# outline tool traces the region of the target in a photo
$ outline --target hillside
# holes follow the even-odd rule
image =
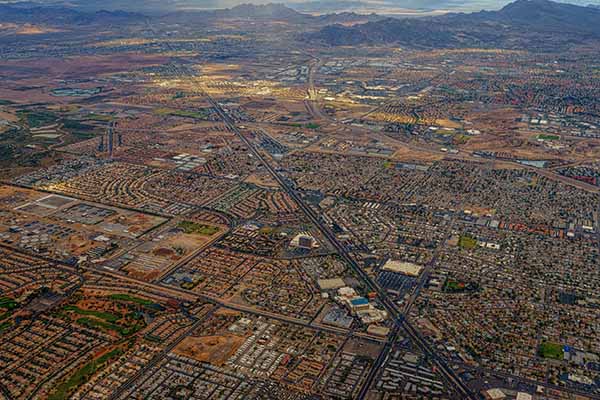
[[[67,7],[59,6],[40,6],[36,5],[31,7],[0,4],[0,22],[23,23],[43,23],[51,25],[73,25],[92,24],[119,23],[137,20],[144,18],[141,14],[131,12],[119,11],[106,11],[84,12]]]
[[[331,45],[348,45],[394,43],[407,46],[431,48],[490,47],[515,48],[527,48],[532,50],[551,51],[571,45],[600,39],[600,10],[593,8],[553,2],[548,0],[518,0],[497,11],[485,11],[468,14],[460,13],[420,19],[387,19],[349,27],[338,25],[328,26],[306,37],[310,40],[318,40]]]

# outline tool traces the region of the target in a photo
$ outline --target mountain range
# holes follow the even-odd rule
[[[405,46],[431,48],[497,47],[513,49],[526,48],[531,50],[548,51],[598,40],[600,39],[600,9],[555,2],[548,0],[517,0],[496,11],[484,11],[472,13],[452,13],[439,16],[414,19],[404,19],[390,18],[347,27],[338,24],[325,27],[315,33],[306,35],[306,40],[323,42],[332,45],[387,44],[392,43]]]
[[[29,2],[22,2],[13,4],[0,4],[0,22],[44,24],[51,26],[114,23],[134,23],[146,20],[166,21],[188,23],[210,23],[217,20],[230,19],[281,20],[291,23],[320,27],[337,23],[376,21],[385,18],[374,14],[368,15],[346,12],[318,15],[313,15],[299,12],[282,4],[271,3],[262,5],[242,4],[227,9],[195,10],[183,10],[171,12],[153,13],[144,14],[136,12],[118,10],[110,11],[103,10],[93,11],[70,7],[54,3],[46,5]]]
[[[594,6],[581,6],[545,0],[517,0],[496,11],[483,11],[471,13],[451,13],[433,17],[411,18],[391,18],[373,14],[362,15],[351,12],[320,15],[304,14],[282,4],[267,4],[263,5],[243,4],[231,8],[211,10],[190,10],[148,15],[126,11],[89,11],[55,4],[43,7],[36,3],[0,4],[0,22],[46,24],[50,26],[104,24],[121,24],[141,22],[149,19],[186,23],[209,24],[222,19],[282,20],[299,27],[298,39],[311,43],[318,42],[329,46],[390,44],[416,48],[466,48],[470,47],[520,49],[539,51],[555,51],[600,40],[600,9]]]
[[[16,4],[0,4],[0,22],[25,23],[45,24],[53,26],[68,25],[76,25],[98,23],[128,23],[135,20],[140,20],[144,18],[142,14],[118,10],[114,11],[109,11],[103,10],[91,12],[85,12],[71,8],[60,6],[42,6],[30,2],[30,6],[26,6],[22,3]]]

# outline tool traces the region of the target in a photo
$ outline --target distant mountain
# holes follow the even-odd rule
[[[68,7],[48,6],[42,6],[36,5],[32,7],[24,7],[23,4],[15,5],[8,5],[0,4],[0,22],[47,24],[55,26],[60,25],[104,24],[109,23],[121,23],[133,20],[140,20],[145,17],[141,14],[122,11],[108,11],[82,12]]]
[[[534,50],[551,51],[558,48],[600,38],[600,9],[553,2],[548,0],[518,0],[497,11],[484,11],[468,14],[461,13],[416,19],[387,19],[349,27],[338,25],[328,26],[313,34],[306,36],[310,40],[319,40],[330,45],[347,45],[387,43],[396,43],[407,46],[431,48],[478,47],[526,48]]]
[[[329,12],[338,12],[341,10],[353,10],[365,8],[370,5],[366,2],[354,0],[320,0],[316,1],[309,1],[298,3],[291,3],[289,7],[301,12],[314,12],[318,13]]]
[[[312,19],[313,22],[319,25],[339,24],[350,23],[356,23],[360,22],[363,23],[367,22],[380,21],[387,18],[376,14],[361,14],[353,12],[341,12],[337,13],[325,14],[317,16]]]
[[[246,4],[241,4],[231,8],[208,10],[189,10],[164,13],[151,13],[143,15],[138,13],[118,10],[112,11],[101,10],[97,11],[61,5],[56,3],[43,5],[30,2],[22,2],[13,4],[0,4],[0,22],[44,24],[51,26],[98,24],[111,24],[118,23],[123,24],[140,22],[148,19],[159,21],[178,23],[194,23],[209,24],[219,20],[234,19],[269,20],[281,20],[294,24],[309,25],[314,28],[334,24],[340,24],[381,20],[382,16],[370,15],[366,16],[348,12],[336,14],[315,15],[305,14],[299,12],[282,4],[271,3],[262,5]],[[122,0],[106,0],[112,5]]]
[[[81,12],[90,13],[103,10],[112,11],[123,10],[143,14],[160,11],[164,13],[174,9],[180,0],[104,0],[100,1],[96,0],[33,0],[29,1],[11,0],[0,0],[0,5],[7,4],[15,7],[26,8],[44,7],[73,9]]]
[[[302,17],[302,14],[282,4],[269,3],[269,4],[260,5],[248,4],[241,4],[229,9],[220,9],[212,11],[205,11],[209,13],[213,12],[215,16],[223,18],[239,18],[282,19],[290,19]]]
[[[383,17],[375,15],[363,15],[350,12],[344,12],[335,14],[313,15],[301,13],[291,8],[279,3],[270,3],[265,5],[243,4],[231,8],[211,10],[190,10],[174,12],[160,17],[171,22],[201,23],[206,22],[213,22],[217,20],[230,19],[273,20],[281,20],[291,23],[315,27],[320,27],[332,24],[340,24],[382,20]]]
[[[516,24],[526,28],[531,27],[537,30],[547,30],[559,32],[563,31],[570,32],[582,32],[600,34],[600,11],[590,11],[589,7],[584,7],[571,4],[559,3],[547,0],[518,0],[507,5],[498,12],[488,13],[479,13],[485,15],[491,14],[491,18],[497,18],[500,22]]]

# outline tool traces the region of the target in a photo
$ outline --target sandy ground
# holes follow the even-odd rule
[[[174,353],[191,358],[201,362],[209,362],[214,365],[221,366],[230,358],[245,341],[244,337],[229,335],[220,335],[216,336],[187,337],[174,349]]]

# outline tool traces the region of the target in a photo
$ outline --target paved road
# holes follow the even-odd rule
[[[122,385],[110,394],[109,399],[111,400],[118,399],[127,391],[133,388],[137,381],[145,372],[154,367],[170,352],[187,337],[199,328],[206,319],[212,315],[212,314],[216,309],[215,307],[204,316],[196,321],[183,333],[154,357],[144,366],[133,375]]]
[[[438,259],[445,246],[445,243],[452,237],[455,221],[453,217],[449,223],[448,230],[448,235],[444,239],[438,246],[434,252],[432,259],[430,261],[425,267],[413,292],[404,307],[403,314],[408,315],[414,303],[415,302],[424,286],[428,283],[432,270],[433,270]]]
[[[170,299],[177,301],[187,301],[192,303],[198,300],[232,310],[291,324],[308,328],[319,331],[342,335],[349,335],[372,341],[381,342],[385,342],[387,339],[360,332],[352,332],[346,329],[315,323],[308,320],[290,316],[287,316],[224,300],[216,296],[212,296],[204,293],[196,293],[187,290],[158,283],[148,282],[98,266],[96,267],[86,267],[89,269],[111,277],[120,282],[127,283],[138,287],[141,292],[154,293],[158,298],[160,294],[165,300]],[[56,267],[78,276],[80,280],[80,286],[83,282],[83,275],[74,267],[59,260],[41,256],[17,248],[5,245],[0,243],[0,248],[5,248],[19,253],[33,256],[54,264]]]
[[[379,370],[383,365],[388,356],[389,353],[392,348],[393,344],[399,336],[400,330],[398,325],[395,325],[393,330],[389,336],[389,340],[384,347],[380,352],[373,366],[369,372],[369,374],[358,395],[358,399],[362,399],[366,398],[366,396],[375,378],[379,372]]]
[[[464,364],[458,364],[463,368],[477,371],[477,373],[494,375],[506,379],[510,379],[517,382],[530,385],[535,387],[540,386],[545,388],[574,394],[582,396],[582,398],[589,399],[600,400],[600,394],[594,394],[572,388],[568,388],[552,384],[551,383],[538,381],[525,378],[508,373],[487,368],[475,367],[474,369],[472,365]]]
[[[320,120],[332,120],[328,116],[324,115],[321,110],[320,101],[314,82],[314,77],[316,73],[323,63],[321,59],[314,57],[309,67],[308,78],[308,85],[307,92],[308,98],[304,102],[306,107],[309,112],[315,119]]]
[[[235,132],[246,145],[254,156],[258,159],[286,193],[297,203],[299,207],[309,219],[331,243],[339,254],[362,280],[368,289],[377,293],[379,299],[393,320],[395,324],[404,329],[414,344],[418,346],[423,353],[427,355],[443,377],[463,399],[478,399],[446,363],[430,346],[422,337],[418,331],[404,317],[389,298],[386,292],[363,271],[354,259],[350,257],[345,248],[337,239],[329,227],[323,224],[321,219],[288,185],[286,181],[270,164],[256,148],[239,130],[234,122],[224,111],[220,105],[206,93],[203,93],[223,120],[233,132]]]

